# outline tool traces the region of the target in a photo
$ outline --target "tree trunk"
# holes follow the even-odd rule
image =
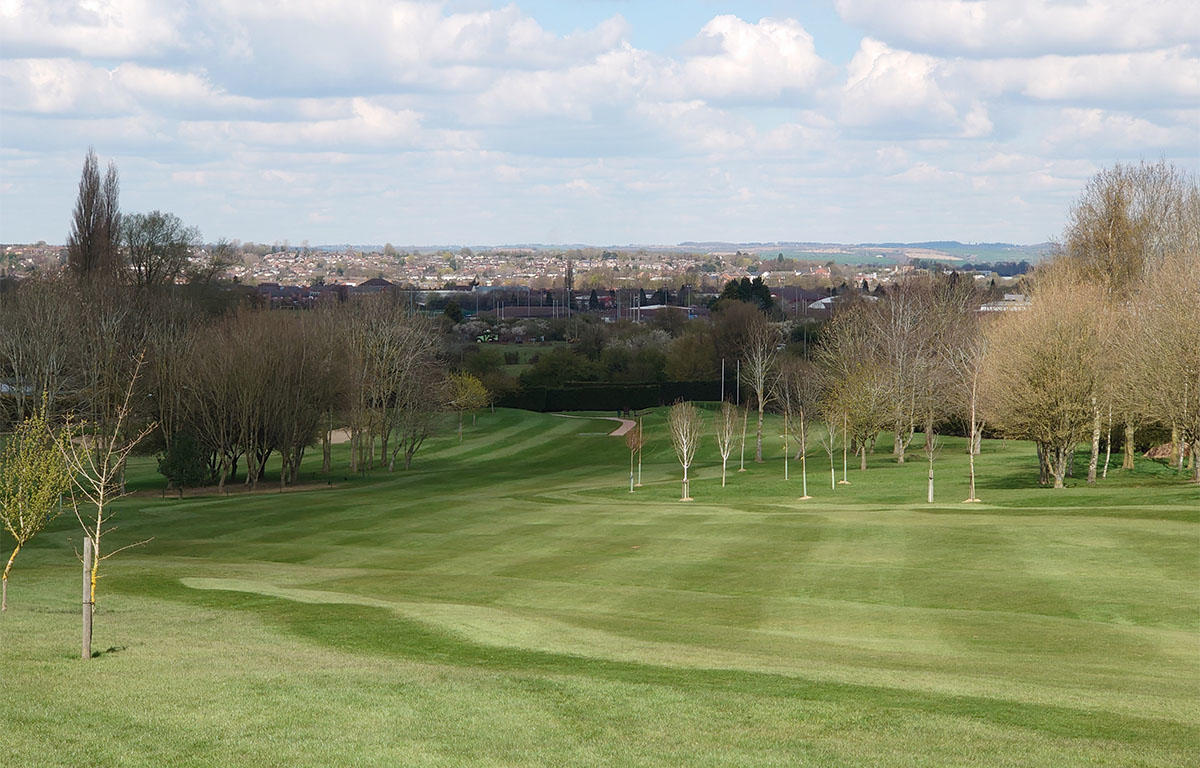
[[[867,468],[867,446],[865,442],[860,448],[860,471],[865,471]]]
[[[970,430],[968,446],[969,481],[969,495],[966,501],[971,502],[977,501],[976,494],[975,468],[976,443],[979,430],[976,417],[976,385],[973,379],[970,403]]]
[[[743,428],[741,440],[739,473],[746,471],[744,465],[745,446],[747,429],[748,413],[748,409],[743,409]]]
[[[755,463],[761,463],[764,461],[762,452],[763,430],[763,424],[764,416],[762,398],[759,398],[756,436],[756,442]]]
[[[8,581],[12,565],[14,560],[21,548],[21,544],[18,543],[11,554],[8,560],[2,576],[2,586],[0,586],[0,611],[7,611],[7,593]]]
[[[722,458],[722,488],[726,487],[726,473],[727,459],[724,455]]]
[[[1132,424],[1127,422],[1124,426],[1124,439],[1122,469],[1131,470],[1134,468],[1134,450],[1135,428]]]
[[[905,458],[906,446],[901,434],[902,425],[898,421],[895,425],[895,429],[893,445],[893,453],[897,459],[897,463],[901,464],[905,463]]]
[[[1111,446],[1112,424],[1112,407],[1110,403],[1108,411],[1108,416],[1105,440],[1105,458],[1101,477],[1106,479],[1111,459]]]
[[[806,499],[810,498],[807,492],[806,448],[806,441],[805,418],[803,409],[800,410],[800,436],[799,457],[801,462],[802,474],[802,499]]]
[[[93,544],[90,537],[85,537],[84,541],[82,583],[82,631],[81,658],[90,659],[92,655],[91,651],[94,605],[93,583],[91,578],[94,562]]]
[[[1052,473],[1050,467],[1050,450],[1049,445],[1039,442],[1036,445],[1039,468],[1039,484],[1043,486],[1048,485],[1051,481]]]
[[[932,448],[929,452],[928,471],[928,480],[927,503],[933,503],[934,499],[934,458]]]
[[[1200,435],[1193,437],[1191,448],[1192,464],[1193,482],[1200,484]]]
[[[1069,463],[1072,463],[1073,451],[1059,447],[1053,449],[1052,461],[1054,465],[1052,468],[1054,479],[1054,488],[1059,489],[1065,488],[1064,480],[1064,476],[1067,472]]]
[[[1088,466],[1087,483],[1092,486],[1096,483],[1101,431],[1101,416],[1100,409],[1095,397],[1092,397],[1093,425],[1091,447]]]
[[[332,421],[332,413],[328,411],[328,428],[323,432],[322,441],[322,474],[329,474],[331,470]]]
[[[784,467],[785,481],[789,480],[789,444],[788,440],[789,424],[789,415],[785,410],[785,428],[783,440],[784,440]]]

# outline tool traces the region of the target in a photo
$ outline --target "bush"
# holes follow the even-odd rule
[[[182,497],[184,487],[195,487],[204,484],[210,477],[208,458],[208,452],[204,450],[194,436],[186,432],[176,433],[169,449],[158,461],[158,472],[166,477],[172,486],[179,490]]]

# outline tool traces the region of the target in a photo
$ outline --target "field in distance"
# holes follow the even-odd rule
[[[925,462],[897,465],[882,447],[862,473],[851,460],[850,485],[831,490],[828,459],[813,438],[808,463],[809,501],[800,501],[800,463],[784,482],[779,422],[768,420],[768,460],[738,473],[736,449],[724,490],[714,439],[701,446],[689,503],[679,503],[679,474],[659,411],[647,417],[643,488],[628,492],[629,453],[609,422],[497,409],[480,415],[461,445],[450,432],[421,450],[412,471],[349,477],[344,445],[331,477],[319,476],[320,452],[306,460],[301,491],[164,499],[150,458],[130,468],[135,497],[123,501],[110,546],[154,536],[153,542],[108,561],[99,587],[94,660],[78,661],[80,571],[69,538],[80,539],[68,512],[23,553],[12,573],[9,613],[0,619],[0,737],[6,766],[477,766],[1064,766],[1179,766],[1194,760],[1200,737],[1200,508],[1197,489],[1151,461],[1093,487],[1038,490],[1033,448],[988,440],[978,461],[980,504],[967,505],[964,442],[948,438],[937,463],[937,503],[925,504]]]

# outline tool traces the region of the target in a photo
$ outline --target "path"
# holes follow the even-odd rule
[[[596,416],[577,416],[565,414],[552,414],[552,415],[566,418],[589,419],[601,419],[615,421],[619,422],[619,426],[607,435],[619,437],[623,436],[631,430],[637,423],[632,420],[618,417]]]

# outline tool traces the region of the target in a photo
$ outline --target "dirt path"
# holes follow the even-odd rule
[[[637,423],[632,420],[618,417],[596,416],[577,416],[565,414],[551,414],[553,415],[566,418],[589,419],[601,419],[619,422],[619,426],[607,435],[618,437],[623,436],[631,430]]]

